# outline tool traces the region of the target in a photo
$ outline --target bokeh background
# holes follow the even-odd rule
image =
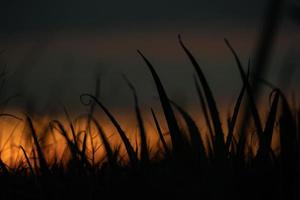
[[[147,108],[157,103],[155,87],[148,69],[136,52],[139,48],[152,62],[161,77],[171,99],[184,106],[192,106],[197,100],[192,77],[194,73],[193,69],[177,41],[177,34],[181,34],[185,42],[199,61],[216,96],[220,107],[232,104],[241,86],[241,81],[233,57],[222,39],[226,37],[236,49],[245,66],[253,57],[268,1],[264,0],[241,1],[237,0],[214,0],[206,1],[202,0],[142,1],[125,1],[75,0],[71,1],[63,0],[30,0],[26,1],[6,0],[0,3],[0,57],[1,69],[7,71],[6,82],[1,94],[3,99],[18,95],[6,104],[6,109],[20,107],[26,107],[40,113],[47,112],[61,112],[61,103],[66,105],[73,110],[80,110],[82,106],[79,100],[79,95],[86,92],[94,92],[96,78],[100,77],[101,86],[100,97],[110,108],[126,108],[132,104],[132,96],[121,75],[125,74],[135,85],[143,106]],[[273,49],[268,76],[263,78],[276,85],[281,85],[278,81],[283,73],[290,73],[289,77],[285,84],[289,83],[289,91],[299,95],[300,77],[299,59],[300,55],[300,40],[299,27],[289,18],[288,11],[289,6],[297,3],[296,0],[288,0],[285,5]]]

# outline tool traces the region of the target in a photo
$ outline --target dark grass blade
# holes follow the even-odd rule
[[[202,160],[204,160],[206,156],[206,153],[203,141],[201,137],[201,134],[195,122],[189,114],[182,108],[179,105],[172,101],[170,101],[174,107],[178,110],[184,119],[187,125],[190,135],[191,143],[193,148],[196,153],[197,157],[201,159]]]
[[[103,129],[100,125],[94,118],[90,118],[91,122],[93,122],[95,125],[97,129],[102,142],[104,142],[103,143],[106,153],[109,164],[113,167],[117,166],[117,162],[115,154],[109,142]]]
[[[147,65],[151,73],[156,85],[158,93],[159,93],[160,100],[163,110],[167,123],[170,133],[173,149],[173,150],[175,154],[181,152],[183,147],[183,139],[173,111],[168,99],[167,95],[158,75],[152,65],[144,55],[138,50],[137,52],[138,52],[143,59]]]
[[[87,123],[86,129],[90,136],[91,140],[92,156],[92,162],[93,166],[95,162],[95,149],[94,145],[92,132],[90,130],[90,126],[91,118],[93,117],[95,110],[96,104],[97,103],[93,102],[90,107],[90,110],[88,118]],[[100,88],[101,84],[100,86],[101,80],[100,82],[100,77],[97,76],[96,82],[95,91],[94,93],[96,98],[99,98],[100,94],[100,90],[101,86]]]
[[[74,143],[77,147],[78,149],[78,144],[76,134],[75,128],[74,127],[70,116],[65,106],[63,107],[64,111],[64,112],[66,116],[69,126],[71,130],[72,135],[74,142]]]
[[[16,119],[21,121],[24,120],[14,115],[7,113],[2,113],[1,112],[0,117],[8,117]]]
[[[32,166],[30,162],[30,160],[26,153],[25,149],[20,145],[21,146],[19,146],[23,153],[27,163],[30,170],[31,175],[34,176],[35,174]]]
[[[85,167],[86,167],[89,169],[91,169],[91,165],[88,160],[85,154],[82,153],[84,152],[80,150],[78,144],[75,143],[75,140],[77,140],[77,138],[73,139],[73,141],[69,138],[68,134],[64,126],[60,121],[56,120],[53,120],[49,123],[51,128],[56,128],[55,125],[59,128],[57,128],[63,136],[67,143],[67,144],[72,156],[72,160],[75,161],[75,164],[82,169]],[[84,143],[86,143],[85,141]],[[83,146],[84,148],[84,145]]]
[[[87,133],[84,133],[84,136],[82,144],[81,157],[83,160],[87,160],[86,156],[87,142]]]
[[[240,92],[234,107],[234,110],[232,116],[229,121],[228,129],[228,133],[226,141],[226,148],[227,152],[229,152],[231,143],[232,143],[233,134],[234,132],[234,128],[236,124],[238,117],[238,116],[240,109],[243,97],[246,90],[246,85],[247,84],[243,83],[243,86]],[[248,67],[247,80],[249,79],[250,73],[250,62],[249,60]]]
[[[260,133],[260,135],[263,131],[260,118],[256,107],[254,98],[253,94],[251,90],[251,87],[249,83],[248,78],[244,70],[240,60],[237,54],[227,39],[224,39],[225,42],[228,47],[232,53],[234,57],[238,67],[244,86],[245,85],[250,102],[250,107],[251,107],[254,120],[258,133]]]
[[[50,171],[49,171],[47,163],[43,152],[41,147],[40,146],[37,135],[32,122],[31,118],[28,116],[26,116],[27,121],[34,141],[34,143],[36,150],[39,162],[40,172],[41,170],[42,175],[48,175]]]
[[[138,160],[135,153],[134,149],[131,144],[122,128],[115,118],[110,112],[97,98],[92,95],[88,94],[82,94],[80,97],[82,104],[86,105],[90,105],[92,103],[91,99],[92,100],[97,103],[100,107],[105,113],[111,121],[117,130],[125,146],[125,148],[129,157],[130,161],[132,165],[135,165]],[[83,99],[84,97],[88,97],[90,98],[88,102],[84,102]]]
[[[213,139],[214,135],[213,137],[213,131],[211,126],[210,119],[208,113],[207,108],[204,97],[201,90],[200,85],[198,83],[196,76],[193,76],[194,80],[194,81],[196,88],[199,98],[201,106],[204,116],[205,121],[207,125],[208,129],[211,139]]]
[[[78,155],[80,155],[80,150],[79,150],[77,145],[75,145],[75,142],[70,139],[66,130],[64,126],[60,121],[56,120],[53,120],[49,123],[52,128],[56,127],[55,126],[55,124],[58,128],[58,129],[63,136],[66,141],[68,145],[69,149],[71,152],[73,159],[78,159]]]
[[[235,59],[238,68],[244,85],[245,85],[247,93],[248,96],[247,101],[250,107],[251,112],[257,132],[257,133],[260,138],[263,132],[263,131],[260,118],[255,104],[255,99],[253,95],[252,90],[247,77],[246,73],[245,73],[239,58],[237,54],[227,39],[224,39],[226,44],[232,53]],[[245,112],[244,116],[240,133],[240,138],[238,144],[238,154],[241,155],[243,153],[246,141],[246,131],[247,119],[248,113],[246,113]],[[249,109],[246,109],[246,112],[248,111],[249,113]]]
[[[125,75],[122,76],[131,90],[133,94],[135,107],[136,117],[138,122],[140,137],[141,144],[140,149],[141,147],[141,152],[140,157],[141,155],[141,160],[143,163],[147,163],[149,160],[149,155],[148,150],[146,133],[143,120],[139,106],[138,98],[137,95],[136,90],[132,83],[129,81]]]
[[[169,149],[165,140],[162,132],[158,121],[154,112],[152,108],[151,107],[151,112],[156,126],[157,132],[159,136],[160,140],[161,141],[165,152],[168,157],[171,157],[171,154]]]
[[[260,141],[259,142],[259,149],[257,154],[257,158],[260,160],[266,160],[269,154],[271,148],[271,144],[275,123],[277,112],[280,94],[279,96],[279,90],[273,90],[271,94],[271,95],[274,94],[273,102],[272,103],[267,119],[264,131]]]
[[[213,124],[215,136],[215,150],[216,156],[220,156],[224,158],[225,156],[225,147],[224,134],[222,128],[220,119],[216,103],[211,90],[205,77],[205,76],[195,58],[183,43],[179,34],[178,38],[181,46],[187,55],[191,62],[194,67],[195,70],[201,83],[206,99],[210,113]]]

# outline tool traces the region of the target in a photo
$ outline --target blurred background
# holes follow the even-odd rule
[[[151,61],[159,74],[171,98],[183,106],[192,106],[198,102],[192,76],[194,72],[192,66],[179,45],[177,39],[177,34],[181,34],[186,44],[191,50],[201,65],[218,100],[218,104],[222,108],[233,104],[242,83],[234,60],[223,40],[226,37],[237,51],[245,67],[253,57],[268,1],[264,0],[255,0],[249,1],[231,0],[227,1],[219,0],[203,1],[199,0],[147,1],[111,1],[89,0],[84,1],[50,0],[39,1],[35,0],[22,1],[12,0],[5,0],[1,2],[0,13],[0,69],[7,72],[5,77],[6,81],[1,92],[1,98],[5,99],[17,95],[6,105],[6,109],[22,107],[26,107],[38,113],[61,112],[61,104],[65,104],[74,111],[83,109],[79,99],[80,94],[89,92],[94,94],[96,79],[100,77],[100,99],[111,108],[122,109],[132,105],[132,96],[121,75],[125,74],[135,85],[143,106],[147,109],[151,106],[157,104],[155,86],[146,65],[136,53],[136,49],[140,49]],[[299,96],[300,78],[299,58],[300,54],[300,40],[299,27],[289,16],[289,8],[297,4],[296,0],[287,0],[285,4],[269,65],[268,76],[263,78],[275,85],[280,86],[280,75],[288,73],[289,80],[284,80],[289,86],[288,92]]]

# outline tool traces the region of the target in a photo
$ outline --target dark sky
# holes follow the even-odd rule
[[[246,64],[249,57],[253,57],[265,10],[268,0],[260,0],[245,1],[237,0],[209,0],[161,1],[157,0],[147,1],[111,1],[89,0],[82,1],[76,0],[71,1],[63,0],[31,0],[27,1],[3,0],[0,7],[0,49],[4,50],[0,58],[2,64],[9,73],[5,93],[8,96],[15,94],[21,94],[20,98],[12,101],[9,105],[26,104],[30,103],[42,110],[51,104],[55,107],[59,102],[72,105],[79,106],[79,94],[93,91],[96,77],[100,75],[102,82],[101,98],[112,106],[127,106],[131,99],[130,92],[124,84],[120,74],[125,73],[134,83],[145,105],[151,104],[156,93],[152,79],[145,65],[136,53],[136,49],[141,49],[153,62],[165,85],[171,97],[185,105],[197,100],[194,90],[192,81],[193,69],[180,48],[177,41],[177,34],[181,33],[187,44],[199,60],[221,104],[225,102],[232,102],[241,84],[239,76],[233,59],[223,41],[224,36],[228,38],[239,52],[242,60]],[[274,48],[274,54],[270,63],[272,65],[269,75],[266,79],[275,83],[287,59],[294,65],[299,66],[299,36],[299,29],[288,17],[283,17]],[[291,90],[297,91],[300,84],[296,77],[300,75],[299,68],[295,67],[291,81]],[[289,5],[295,1],[287,1]]]
[[[27,1],[9,0],[4,0],[1,4],[0,13],[1,31],[6,32],[28,30],[53,29],[64,27],[80,28],[87,27],[97,27],[113,28],[116,26],[130,24],[140,26],[151,24],[160,24],[171,23],[175,25],[178,22],[193,24],[197,21],[200,24],[223,20],[238,23],[257,20],[261,15],[267,0],[254,0],[250,1],[230,0],[226,1],[220,0],[201,1],[201,0],[183,0],[162,1],[158,0],[146,1],[137,0],[127,1],[74,0],[70,1],[64,0],[31,0]]]

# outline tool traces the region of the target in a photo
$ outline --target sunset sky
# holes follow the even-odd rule
[[[225,102],[232,102],[241,86],[240,78],[233,58],[223,41],[224,37],[228,38],[239,54],[245,66],[254,53],[264,14],[264,9],[269,1],[263,0],[242,1],[238,0],[225,1],[221,0],[202,1],[198,0],[174,1],[110,1],[88,0],[84,1],[50,0],[39,1],[35,0],[24,1],[8,0],[0,4],[0,51],[4,51],[0,56],[1,69],[5,67],[8,73],[6,86],[4,92],[5,96],[20,94],[21,96],[11,102],[11,106],[22,104],[33,103],[38,111],[62,103],[79,107],[79,94],[86,92],[93,92],[97,75],[101,77],[101,97],[106,104],[113,106],[126,106],[132,101],[130,91],[125,85],[121,75],[125,73],[135,85],[144,105],[148,105],[155,101],[156,91],[151,77],[146,66],[137,54],[135,49],[140,49],[152,62],[160,76],[171,98],[183,105],[197,101],[192,77],[194,72],[191,65],[178,44],[177,34],[181,34],[185,42],[199,61],[220,103]],[[299,29],[287,16],[288,9],[284,9],[284,13],[274,48],[274,52],[271,62],[270,72],[267,79],[276,85],[283,66],[295,66],[290,81],[290,89],[298,94],[300,83],[299,56]],[[291,5],[297,1],[287,1],[287,5]]]

